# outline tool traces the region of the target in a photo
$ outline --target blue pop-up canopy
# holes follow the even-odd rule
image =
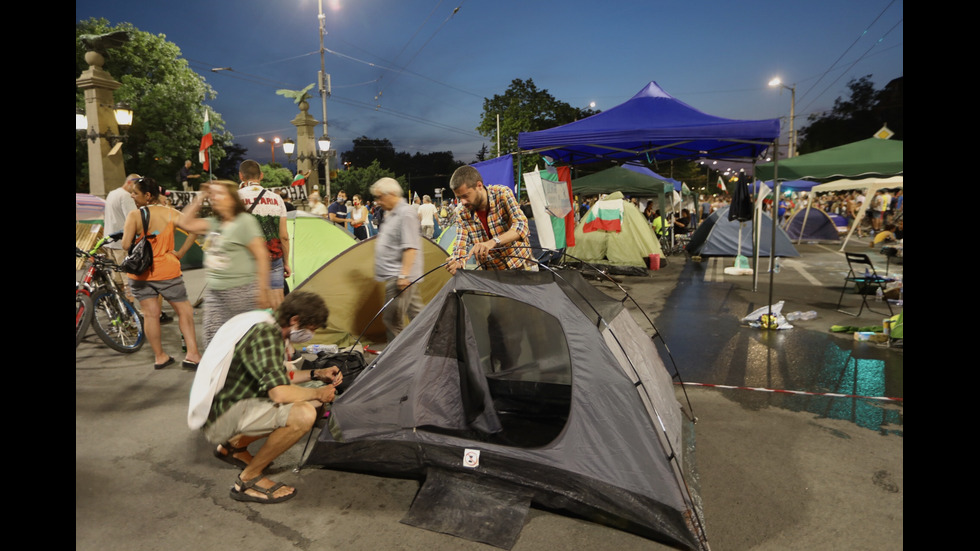
[[[547,154],[557,160],[571,165],[611,159],[640,159],[650,162],[657,160],[710,158],[717,159],[755,159],[779,136],[779,119],[735,120],[706,114],[670,96],[654,82],[650,83],[628,101],[596,115],[558,127],[535,132],[519,133],[518,145],[522,152]]]

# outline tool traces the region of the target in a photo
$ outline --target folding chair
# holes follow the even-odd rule
[[[844,253],[849,267],[837,307],[837,311],[843,313],[858,317],[866,306],[868,310],[885,316],[885,312],[874,311],[868,300],[868,291],[880,288],[884,292],[887,283],[894,279],[879,276],[876,272],[872,262],[866,254],[850,253]],[[849,312],[841,309],[842,300],[845,294],[850,289],[854,289],[861,298],[861,305],[857,313]],[[890,304],[885,300],[889,316],[893,315]]]

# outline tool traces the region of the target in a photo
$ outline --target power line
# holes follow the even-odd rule
[[[897,0],[892,0],[874,19],[870,24],[868,24],[851,45],[846,48],[840,55],[817,80],[814,84],[803,93],[800,98],[801,102],[837,64],[869,31],[869,30]],[[826,90],[820,94],[822,95]]]

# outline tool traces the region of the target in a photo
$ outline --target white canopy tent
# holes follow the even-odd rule
[[[849,190],[861,190],[865,197],[869,199],[864,201],[857,212],[855,220],[843,242],[840,250],[843,251],[850,238],[863,219],[870,203],[870,198],[880,189],[886,189],[903,188],[903,176],[895,176],[886,178],[870,178],[857,180],[845,179],[838,180],[814,186],[810,191],[814,193]]]

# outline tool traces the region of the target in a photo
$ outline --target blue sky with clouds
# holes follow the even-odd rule
[[[605,2],[482,0],[323,0],[326,24],[326,69],[331,75],[333,93],[327,104],[329,132],[337,150],[349,149],[352,138],[388,138],[399,152],[453,151],[457,159],[468,163],[487,140],[476,132],[485,98],[504,92],[514,78],[533,79],[537,87],[574,106],[607,109],[626,100],[652,80],[676,98],[712,115],[740,119],[788,117],[790,93],[766,86],[774,75],[797,87],[797,129],[806,122],[807,115],[830,110],[850,79],[872,74],[877,89],[903,74],[903,0],[787,0],[705,1],[615,0]],[[259,160],[269,160],[269,147],[255,143],[258,137],[296,137],[290,121],[298,111],[292,101],[275,94],[278,88],[299,89],[315,81],[320,66],[317,0],[223,0],[150,2],[142,0],[76,0],[76,20],[103,16],[112,24],[128,21],[141,30],[165,35],[219,94],[209,105],[224,117],[227,130]],[[322,118],[319,97],[311,100],[311,115]],[[233,71],[211,72],[213,67],[231,67]]]

